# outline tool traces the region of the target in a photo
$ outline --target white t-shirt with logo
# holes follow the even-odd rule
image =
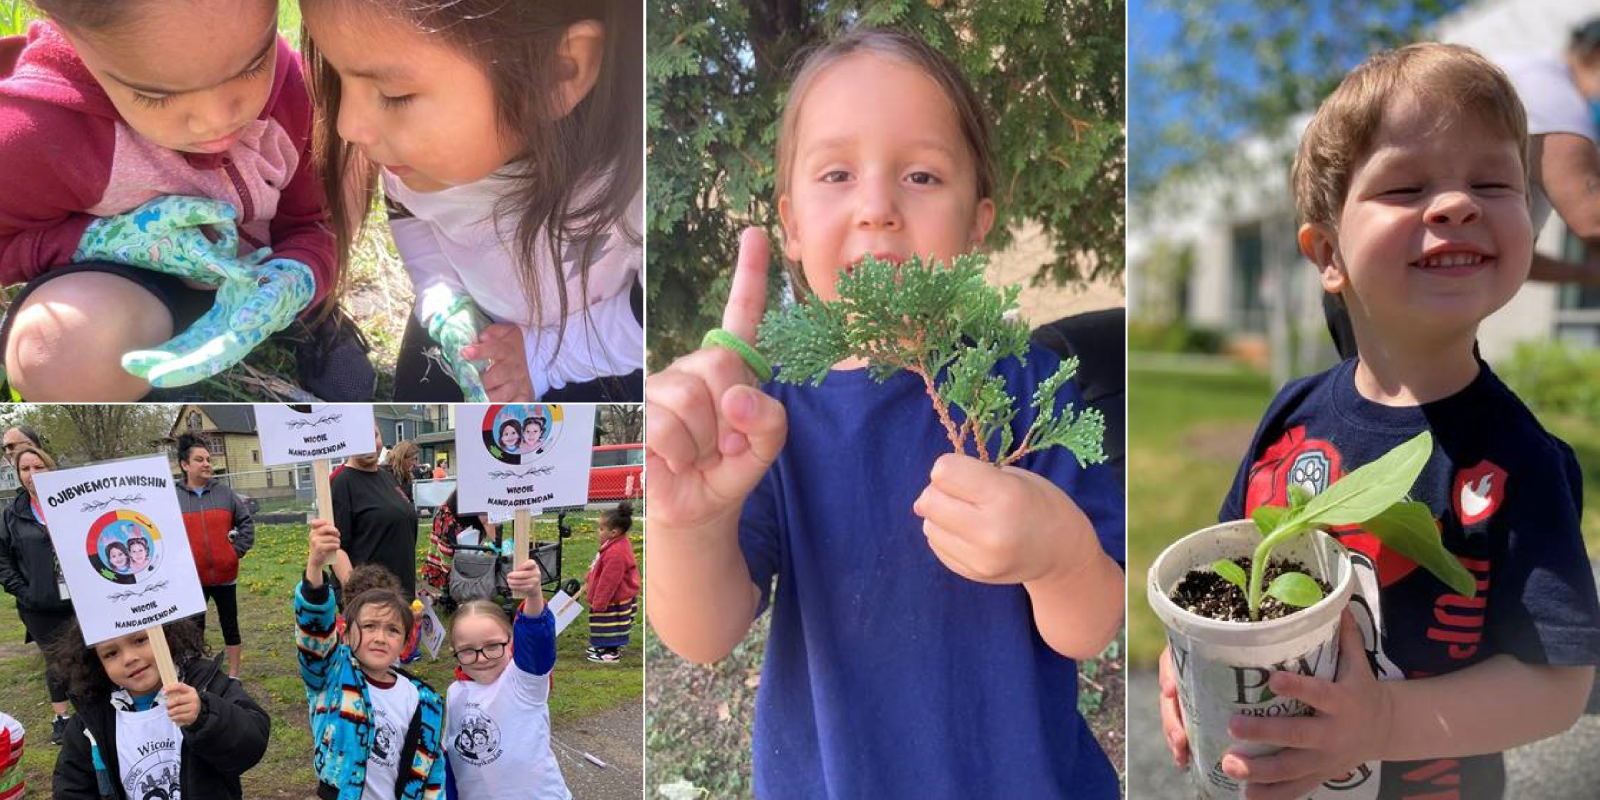
[[[116,744],[121,783],[129,800],[177,800],[181,791],[181,757],[182,735],[178,726],[169,718],[165,706],[158,704],[144,711],[116,710]]]
[[[393,800],[395,787],[399,772],[399,760],[406,734],[419,702],[419,694],[415,684],[397,674],[395,683],[386,689],[369,682],[368,691],[371,703],[371,721],[373,728],[373,737],[366,764],[366,777],[361,800]]]
[[[449,686],[444,744],[459,796],[476,800],[569,800],[572,796],[565,784],[551,746],[548,702],[550,682],[549,675],[532,675],[518,668],[513,660],[494,683],[482,684],[472,681],[458,681]]]

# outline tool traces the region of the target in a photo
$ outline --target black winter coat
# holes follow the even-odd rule
[[[28,493],[20,491],[13,502],[3,512],[3,525],[0,529],[0,586],[17,598],[17,604],[22,609],[43,612],[73,612],[71,601],[61,599],[58,585],[55,551],[45,527],[35,518]]]
[[[220,654],[214,659],[196,658],[179,668],[180,680],[197,689],[203,706],[195,723],[181,728],[181,796],[198,800],[243,798],[240,776],[263,759],[269,741],[270,717],[250,698],[239,681],[228,676]],[[72,698],[77,712],[71,721],[54,770],[54,800],[129,800],[121,784],[115,732],[116,713],[108,695]],[[91,731],[106,772],[97,775],[86,730]],[[102,786],[109,787],[109,794],[102,794]]]

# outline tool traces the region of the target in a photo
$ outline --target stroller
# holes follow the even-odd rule
[[[506,579],[513,567],[513,557],[504,541],[506,525],[498,526],[494,541],[475,545],[456,543],[444,595],[438,601],[448,613],[461,604],[474,600],[486,600],[510,607],[515,606]],[[566,520],[568,510],[561,510],[557,519],[558,539],[553,542],[532,542],[531,557],[537,561],[542,575],[542,586],[551,595],[558,589],[566,589],[570,595],[576,593],[579,583],[575,578],[562,583],[561,578],[563,540],[571,537],[573,530]]]

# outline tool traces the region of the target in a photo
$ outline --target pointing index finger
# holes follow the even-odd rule
[[[754,344],[759,323],[766,308],[767,274],[770,256],[770,247],[765,232],[759,228],[749,227],[741,233],[738,257],[729,297],[722,319],[722,327],[750,344]]]

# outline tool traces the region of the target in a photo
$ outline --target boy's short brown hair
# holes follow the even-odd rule
[[[1353,69],[1321,104],[1301,138],[1291,174],[1291,186],[1300,222],[1334,225],[1342,209],[1356,165],[1370,153],[1372,139],[1395,97],[1408,92],[1425,106],[1439,111],[1439,129],[1464,115],[1473,115],[1517,143],[1524,170],[1527,166],[1528,135],[1525,110],[1515,90],[1503,72],[1471,48],[1456,44],[1418,43],[1375,54]]]

